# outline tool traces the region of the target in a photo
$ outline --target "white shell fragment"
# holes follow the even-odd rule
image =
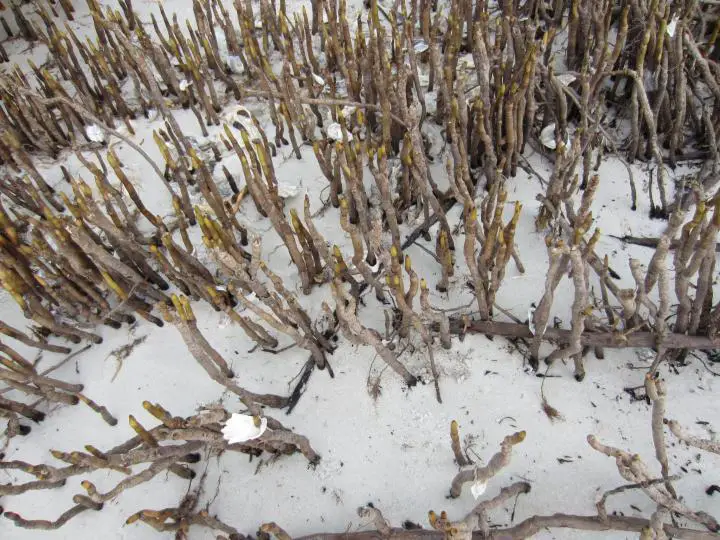
[[[462,67],[466,70],[471,70],[475,69],[475,63],[472,54],[467,54],[462,56],[458,60],[458,67]]]
[[[416,54],[417,53],[422,53],[428,50],[429,49],[429,45],[428,44],[425,40],[421,39],[417,39],[414,41],[413,48]]]
[[[230,70],[234,74],[239,75],[243,74],[245,70],[244,66],[240,57],[235,55],[227,55],[226,62]]]
[[[225,33],[221,28],[215,28],[214,33],[216,42],[221,53],[222,52],[227,51],[227,41]]]
[[[470,489],[474,499],[478,499],[482,495],[484,494],[487,488],[487,483],[485,482],[477,481],[472,484]]]
[[[555,150],[557,146],[555,139],[555,123],[552,123],[547,126],[543,128],[540,134],[540,141],[547,149]],[[569,148],[571,142],[569,134],[565,142],[565,146]]]
[[[229,54],[229,50],[225,33],[219,28],[215,30],[215,35],[218,47],[218,53],[219,59],[227,65],[233,74],[244,74],[244,67],[239,56]]]
[[[566,86],[567,87],[568,86],[578,78],[573,74],[571,73],[563,73],[561,74],[557,74],[556,77],[562,85]]]
[[[312,76],[314,81],[319,85],[323,86],[326,84],[324,79],[322,77],[315,73],[313,73]]]
[[[187,90],[192,84],[193,83],[187,80],[188,79],[184,79],[180,81],[179,86],[180,90],[183,91]]]
[[[246,415],[234,413],[226,422],[222,429],[223,437],[231,444],[240,443],[260,437],[267,429],[267,418],[259,418],[257,423],[256,417],[250,415]]]
[[[262,140],[261,133],[256,127],[251,117],[250,111],[244,107],[241,106],[232,112],[223,116],[223,121],[233,126],[236,130],[240,130],[243,128],[248,134],[250,141],[258,141]],[[238,141],[241,146],[243,145],[243,140],[238,137]]]
[[[531,305],[528,310],[528,327],[532,335],[535,335],[536,331],[534,323],[534,314],[537,308],[533,305]]]
[[[291,198],[297,196],[300,191],[302,184],[299,178],[298,181],[294,183],[280,180],[277,181],[277,185],[278,193],[279,197],[283,199]]]
[[[85,127],[87,128],[85,130],[87,136],[92,142],[101,143],[105,141],[105,136],[103,131],[95,124],[92,124]]]
[[[667,34],[671,37],[673,37],[676,31],[677,25],[679,21],[679,17],[676,15],[667,25],[666,30]]]
[[[555,131],[555,123],[552,123],[543,128],[540,134],[540,140],[544,147],[554,150],[556,148]]]
[[[342,129],[339,123],[331,123],[327,128],[327,136],[331,139],[337,141],[343,141]],[[348,141],[352,141],[353,137],[351,133],[347,132],[347,137]]]

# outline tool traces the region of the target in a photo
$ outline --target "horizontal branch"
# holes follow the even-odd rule
[[[626,236],[619,236],[609,235],[613,238],[620,240],[625,243],[636,245],[644,247],[655,248],[658,246],[660,238],[654,237],[637,237],[625,235]],[[676,239],[671,241],[670,248],[672,250],[676,249],[680,244],[680,240]],[[715,252],[720,252],[720,244],[715,243]]]
[[[635,348],[654,347],[657,343],[655,334],[651,332],[635,332],[627,334],[620,332],[600,332],[596,333],[586,332],[581,335],[581,342],[583,346],[611,348]],[[533,335],[527,325],[514,323],[472,320],[466,325],[461,319],[452,319],[451,324],[451,332],[457,334],[466,332],[487,334],[513,338],[519,338],[532,339]],[[720,348],[720,340],[714,340],[708,337],[679,334],[667,334],[664,339],[662,344],[665,349],[711,349]],[[546,329],[542,339],[563,343],[569,343],[571,334],[571,330],[559,329],[550,327]]]
[[[16,526],[23,528],[37,530],[56,530],[64,525],[74,517],[85,511],[91,509],[87,506],[82,504],[77,504],[62,514],[60,517],[53,521],[45,520],[30,520],[26,519],[14,512],[5,512],[4,517],[14,522]]]
[[[624,516],[608,516],[607,520],[603,520],[598,516],[580,516],[561,514],[556,514],[548,516],[532,516],[514,527],[491,529],[489,536],[483,536],[481,532],[477,531],[473,534],[473,540],[522,540],[533,536],[546,528],[565,528],[590,531],[617,531],[640,532],[645,528],[650,526],[650,522],[646,519]],[[314,534],[301,537],[293,540],[377,540],[381,539],[394,540],[444,540],[446,535],[442,531],[423,529],[407,529],[391,528],[389,533],[384,535],[378,531],[366,531],[351,533]],[[720,534],[665,525],[664,529],[667,534],[676,539],[693,540],[720,540]]]
[[[28,336],[24,333],[8,325],[4,322],[0,320],[0,333],[8,336],[30,347],[57,353],[66,354],[72,350],[67,347],[50,344],[39,341]]]

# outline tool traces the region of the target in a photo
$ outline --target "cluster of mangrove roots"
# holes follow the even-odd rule
[[[54,5],[39,3],[32,18],[14,1],[9,5],[21,38],[47,46],[47,65],[7,66],[0,78],[0,284],[32,325],[33,337],[2,323],[2,334],[45,351],[70,352],[49,339],[101,343],[102,325],[116,329],[139,318],[159,326],[170,322],[207,373],[259,417],[263,407],[292,408],[293,398],[255,393],[241,386],[229,365],[197,327],[195,303],[204,302],[234,323],[262,350],[277,351],[287,342],[308,352],[310,365],[331,373],[336,333],[370,348],[410,387],[423,378],[401,355],[407,349],[425,352],[439,402],[441,398],[435,355],[439,345],[449,350],[453,334],[496,333],[524,340],[533,366],[538,368],[543,341],[557,344],[543,360],[573,359],[576,379],[585,377],[584,357],[590,350],[602,358],[606,347],[653,346],[658,354],[649,372],[653,378],[662,360],[682,360],[690,348],[717,348],[720,306],[712,291],[720,214],[718,127],[720,112],[720,70],[717,63],[720,6],[715,2],[652,0],[532,0],[494,3],[468,0],[395,2],[390,10],[371,0],[354,12],[346,0],[313,0],[310,10],[279,0],[193,1],[192,16],[182,21],[159,6],[146,25],[126,0],[115,9],[87,0],[95,35],[80,37],[69,0],[59,0],[65,22]],[[182,459],[203,446],[225,449],[216,427],[226,413],[215,411],[211,419],[174,419],[153,408],[164,425],[149,431],[133,420],[136,444],[106,452],[59,454],[71,465],[63,469],[15,463],[14,468],[46,476],[31,484],[50,488],[72,474],[109,466],[129,476],[105,496],[90,487],[58,521],[34,522],[9,514],[20,525],[51,529],[165,469],[189,476]],[[607,255],[600,253],[593,203],[603,183],[599,165],[611,157],[627,163],[632,209],[638,204],[632,162],[644,161],[651,217],[668,220],[647,267],[632,258],[626,269],[635,286],[621,289]],[[525,175],[538,176],[523,154],[532,148],[552,167],[539,195],[535,227],[546,240],[549,266],[530,321],[501,309],[497,301],[509,269],[525,272],[515,237],[527,210],[508,196]],[[112,424],[110,412],[83,395],[81,386],[55,380],[3,343],[0,376],[14,399],[0,396],[0,414],[8,418],[7,437],[28,432],[20,417],[38,421],[44,413],[31,400],[73,404],[83,400]],[[287,193],[279,160],[311,159],[320,171],[327,203]],[[185,502],[175,509],[139,512],[134,518],[162,530],[183,531],[192,524],[225,527]],[[316,460],[306,441],[274,423],[270,433],[239,451],[300,452]],[[464,538],[482,524],[486,510],[527,488],[518,484],[499,499],[482,504],[460,524],[433,517],[434,529]],[[565,275],[573,283],[568,330],[551,323],[557,290]],[[474,317],[441,309],[437,297],[458,289],[467,294]],[[54,182],[43,160],[69,157],[83,165],[77,172],[60,165],[61,180]],[[439,278],[428,284],[432,269],[414,264],[409,253],[419,246],[433,259]],[[272,265],[262,251],[275,239],[291,269]],[[363,319],[363,307],[371,303],[385,314],[385,332]],[[155,121],[149,152],[135,139],[139,122]],[[698,165],[673,187],[670,171],[681,162]],[[599,515],[600,524],[636,529],[639,522]],[[125,156],[133,156],[149,174],[139,179]],[[152,473],[131,474],[129,466],[150,461]],[[623,461],[625,455],[596,443],[598,449]],[[191,125],[178,121],[179,110],[190,110]],[[183,448],[160,445],[163,440],[185,440]],[[652,387],[647,394],[657,401],[663,389]],[[527,525],[523,532],[545,526],[542,520]],[[499,311],[514,321],[497,321]],[[0,62],[10,59],[1,45]],[[647,481],[637,470],[632,481]]]

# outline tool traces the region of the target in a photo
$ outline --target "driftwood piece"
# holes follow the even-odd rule
[[[558,528],[591,531],[623,531],[639,533],[645,528],[650,526],[650,520],[626,516],[610,516],[604,521],[598,516],[580,516],[557,513],[552,515],[542,516],[534,516],[512,527],[491,529],[488,536],[479,531],[473,533],[472,540],[519,540],[532,537],[544,529]],[[443,531],[420,529],[410,529],[393,528],[385,535],[376,530],[372,531],[313,534],[297,538],[293,540],[376,540],[380,539],[397,540],[446,540],[446,535]],[[702,531],[665,525],[664,532],[676,539],[695,540],[719,540],[720,535]]]
[[[658,246],[659,238],[653,237],[639,237],[624,235],[626,236],[620,236],[608,235],[625,243],[644,247],[655,248]],[[680,244],[680,240],[673,240],[670,245],[671,250],[677,249]],[[720,254],[720,244],[715,243],[715,252]]]
[[[60,346],[42,342],[32,338],[20,331],[8,325],[2,321],[0,321],[0,333],[8,336],[28,346],[51,352],[66,354],[71,352],[71,348]]]
[[[641,348],[652,347],[656,345],[657,337],[653,332],[632,332],[634,333],[613,332],[583,333],[580,338],[583,346],[611,348]],[[491,321],[482,321],[472,320],[465,322],[460,319],[452,319],[450,325],[450,332],[456,334],[463,334],[468,332],[502,336],[512,338],[532,338],[533,334],[527,326],[523,324]],[[693,336],[681,334],[669,334],[664,336],[662,344],[665,349],[689,349],[706,350],[720,348],[720,339],[714,339],[704,336]],[[569,343],[572,334],[570,330],[551,328],[547,328],[542,339],[563,343]]]

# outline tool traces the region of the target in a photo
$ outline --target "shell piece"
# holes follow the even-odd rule
[[[417,53],[422,53],[428,50],[429,46],[427,42],[423,39],[416,39],[413,44],[413,48],[416,54]]]
[[[673,37],[676,31],[677,25],[679,21],[679,17],[676,15],[667,25],[666,30],[667,34],[671,37]]]
[[[233,74],[244,74],[244,67],[239,56],[234,55],[230,55],[228,48],[227,40],[224,31],[216,27],[215,31],[215,35],[218,46],[218,53],[219,59],[227,65]]]
[[[484,494],[487,488],[487,483],[479,481],[477,481],[472,484],[470,489],[474,499],[478,499],[482,495]]]
[[[552,150],[556,149],[555,132],[556,123],[552,123],[543,128],[540,134],[540,140],[543,145],[547,148]]]
[[[327,128],[327,136],[331,139],[337,141],[343,141],[342,129],[339,123],[331,123]],[[351,133],[347,131],[347,137],[348,141],[352,141],[353,137]]]
[[[290,182],[277,179],[277,188],[279,197],[285,199],[294,197],[298,195],[302,186],[302,182],[299,178],[297,182]]]
[[[475,69],[475,63],[472,54],[466,54],[459,57],[458,60],[458,67],[461,67],[469,71]]]
[[[233,74],[242,75],[245,71],[244,66],[240,57],[236,55],[228,55],[226,59],[227,64]]]
[[[529,307],[527,315],[528,315],[528,327],[530,331],[534,336],[536,332],[536,331],[534,323],[534,314],[536,310],[536,306],[534,304]]]
[[[244,107],[241,106],[222,117],[223,122],[230,124],[234,129],[247,131],[250,141],[258,141],[262,140],[261,134],[253,122],[250,111]],[[242,138],[237,137],[239,145],[243,146],[244,142]]]
[[[540,134],[540,142],[547,148],[551,150],[556,150],[557,144],[555,138],[555,130],[556,124],[552,123],[543,128]],[[568,147],[572,144],[569,133],[565,142],[565,146]]]
[[[267,418],[259,418],[249,415],[245,415],[233,413],[231,417],[226,421],[225,425],[222,429],[223,437],[231,444],[240,443],[258,438],[267,430]]]
[[[220,27],[214,29],[215,39],[217,43],[220,52],[226,52],[228,48],[227,45],[227,39],[225,33]]]
[[[557,74],[556,77],[560,82],[563,86],[568,86],[578,78],[573,74],[571,73],[563,73],[561,74]]]
[[[184,79],[179,82],[179,87],[181,91],[184,91],[188,89],[192,84],[193,83],[187,80],[188,79]]]
[[[312,75],[314,82],[318,84],[319,85],[323,86],[326,84],[324,79],[319,75],[315,73],[312,74]]]
[[[105,135],[103,131],[95,124],[90,125],[86,126],[85,131],[87,136],[92,142],[101,143],[105,141]]]

